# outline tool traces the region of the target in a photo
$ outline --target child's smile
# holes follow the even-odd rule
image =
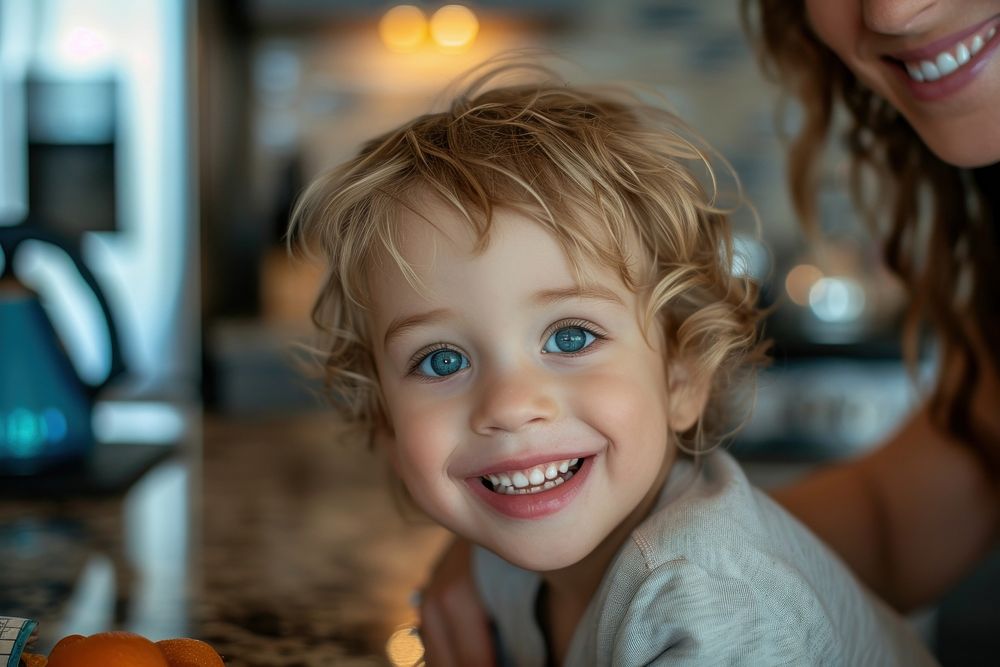
[[[581,560],[624,524],[634,525],[673,459],[669,428],[686,428],[690,423],[671,423],[662,337],[656,327],[644,328],[643,300],[625,285],[617,271],[583,261],[581,286],[560,244],[537,223],[514,211],[498,210],[486,250],[474,253],[475,239],[466,222],[444,204],[424,205],[425,219],[406,211],[400,224],[400,251],[415,271],[419,289],[410,283],[392,260],[385,257],[372,280],[374,353],[389,422],[379,435],[412,497],[430,516],[457,533],[528,569],[543,571],[566,567]]]
[[[546,461],[540,464],[514,461],[492,464],[487,470],[494,471],[472,476],[468,480],[474,491],[499,512],[512,518],[536,519],[558,511],[575,496],[590,469],[588,464],[596,454],[581,452],[579,456]],[[541,458],[550,459],[552,454],[545,454]]]
[[[494,492],[503,495],[533,494],[554,488],[569,480],[578,472],[583,463],[579,457],[559,461],[552,461],[527,468],[515,470],[507,470],[508,466],[503,466],[496,472],[487,472],[479,476],[485,487]]]

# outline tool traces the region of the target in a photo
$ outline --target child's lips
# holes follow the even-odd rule
[[[468,472],[460,473],[460,477],[472,479],[517,471],[529,471],[534,468],[547,466],[552,463],[558,464],[562,461],[587,458],[596,454],[597,450],[593,449],[585,450],[575,449],[562,452],[547,449],[536,454],[520,456],[496,461],[484,466],[480,466]]]
[[[563,481],[546,480],[539,489],[523,491],[532,487],[515,488],[513,492],[501,492],[487,487],[481,476],[467,477],[467,483],[473,492],[495,510],[508,517],[518,519],[537,519],[557,512],[570,503],[579,491],[593,466],[596,454],[584,457],[578,457],[578,462],[559,477]],[[546,488],[545,484],[552,484]]]
[[[581,458],[575,457],[545,463],[525,469],[510,470],[479,476],[482,483],[493,492],[510,495],[539,493],[559,485],[571,479],[581,465]]]

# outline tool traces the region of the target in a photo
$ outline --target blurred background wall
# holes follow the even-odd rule
[[[736,0],[479,0],[459,8],[424,2],[402,8],[358,0],[143,0],[0,0],[0,225],[23,225],[25,216],[72,239],[107,293],[121,332],[128,395],[179,397],[230,415],[321,408],[315,385],[298,370],[294,344],[310,339],[309,310],[322,269],[287,256],[282,240],[293,200],[314,176],[353,154],[362,141],[436,105],[443,89],[465,70],[501,52],[538,48],[561,56],[570,81],[629,81],[660,95],[730,160],[756,209],[761,229],[747,207],[736,215],[741,266],[762,280],[777,364],[761,381],[756,416],[741,437],[746,450],[811,459],[847,455],[872,444],[894,427],[915,402],[896,344],[902,297],[846,201],[843,164],[834,156],[825,177],[830,185],[822,199],[822,239],[806,244],[788,205],[779,128],[793,129],[799,117],[794,105],[779,107],[775,88],[763,80],[743,34]],[[19,273],[41,293],[82,376],[100,378],[108,355],[94,302],[53,247],[40,247],[18,259]]]
[[[435,107],[443,89],[468,68],[510,49],[544,49],[560,56],[570,81],[629,81],[661,96],[732,162],[762,223],[759,235],[749,209],[741,210],[735,221],[746,269],[764,281],[764,301],[777,307],[767,325],[781,370],[765,377],[758,395],[757,416],[743,435],[747,448],[809,458],[848,455],[886,434],[912,406],[914,397],[899,359],[896,326],[902,302],[897,283],[886,274],[846,198],[843,167],[835,157],[826,176],[830,186],[822,199],[823,241],[806,245],[788,204],[780,128],[793,129],[799,117],[794,105],[779,107],[776,89],[762,78],[743,33],[736,0],[556,0],[468,3],[475,20],[466,43],[450,44],[434,37],[435,21],[442,21],[441,3],[417,3],[389,35],[392,3],[257,0],[198,4],[199,177],[206,396],[210,404],[232,411],[283,409],[316,402],[307,385],[287,374],[290,364],[286,341],[307,336],[309,308],[318,278],[318,268],[289,260],[281,243],[293,199],[313,176],[352,155],[364,140]],[[450,28],[461,42],[463,23],[452,16]]]
[[[197,224],[193,196],[196,170],[191,149],[194,96],[189,74],[193,28],[188,3],[169,0],[120,1],[114,0],[4,0],[0,5],[0,143],[0,225],[20,225],[29,209],[49,228],[81,243],[84,257],[106,291],[118,318],[126,360],[134,381],[148,391],[196,391],[199,379],[198,315]],[[52,248],[41,248],[24,262],[38,255],[37,266],[25,267],[54,308],[79,370],[87,377],[99,377],[108,355],[87,294],[76,288]]]
[[[126,373],[96,404],[94,430],[98,440],[179,442],[197,420],[175,406],[186,405],[232,422],[325,409],[315,381],[302,374],[296,345],[310,341],[309,312],[322,268],[289,258],[282,242],[289,212],[298,193],[314,176],[353,154],[364,140],[434,107],[444,87],[472,65],[510,49],[544,49],[562,57],[570,81],[631,81],[661,95],[733,164],[761,223],[745,208],[734,219],[743,260],[733,270],[748,271],[761,280],[775,362],[758,380],[754,415],[733,446],[747,460],[808,464],[856,455],[880,442],[917,403],[897,342],[903,298],[846,198],[845,164],[835,152],[827,164],[819,236],[807,242],[788,205],[782,137],[799,122],[795,105],[780,106],[776,89],[762,78],[741,28],[736,0],[475,0],[458,9],[427,1],[396,11],[393,3],[358,0],[0,0],[0,225],[5,230],[36,228],[60,235],[66,247],[79,248],[117,320]],[[96,385],[108,374],[111,354],[99,307],[59,244],[31,243],[12,261],[18,279],[37,291],[82,379]],[[989,636],[988,587],[971,582],[949,628]],[[0,460],[25,443],[30,424],[0,404]],[[0,353],[17,355],[12,342],[2,339]]]

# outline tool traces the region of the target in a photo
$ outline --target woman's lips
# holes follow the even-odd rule
[[[992,17],[981,22],[930,43],[917,48],[899,51],[888,54],[891,58],[902,61],[916,61],[933,58],[939,53],[953,48],[956,44],[978,33],[986,31],[1000,22],[1000,17]]]
[[[982,70],[1000,42],[997,38],[997,29],[1000,18],[995,17],[920,48],[891,53],[883,59],[900,76],[914,97],[923,101],[932,101],[945,98],[968,85]]]

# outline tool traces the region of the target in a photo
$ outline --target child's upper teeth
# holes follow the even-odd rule
[[[970,39],[956,44],[953,50],[942,51],[933,59],[905,62],[905,67],[907,72],[912,79],[919,82],[935,81],[954,72],[967,63],[996,35],[996,27],[991,27],[984,32],[976,34]]]
[[[579,462],[578,458],[548,462],[525,470],[510,471],[499,473],[491,473],[484,476],[492,485],[495,492],[509,494],[535,493],[552,488],[570,479],[573,474],[569,469]]]

